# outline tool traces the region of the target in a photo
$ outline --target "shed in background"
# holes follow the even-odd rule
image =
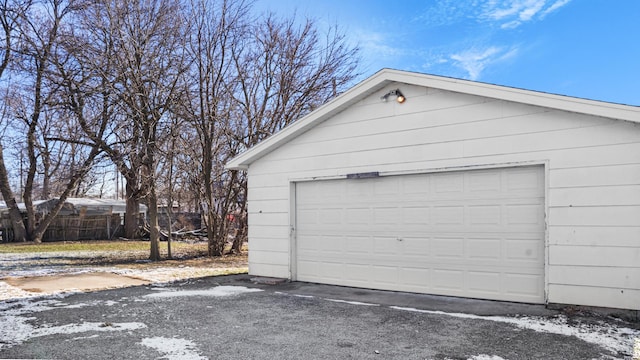
[[[43,241],[103,240],[112,239],[122,235],[124,222],[124,215],[126,211],[126,204],[125,200],[81,198],[67,198],[62,208],[43,236]],[[8,210],[4,202],[0,202],[0,219],[2,226],[2,241],[7,242],[12,241],[12,226],[8,214]],[[57,204],[59,199],[34,201],[37,220],[50,212]],[[140,204],[139,218],[142,222],[146,219],[147,209],[146,205]],[[17,205],[21,211],[26,214],[26,208],[24,202]]]

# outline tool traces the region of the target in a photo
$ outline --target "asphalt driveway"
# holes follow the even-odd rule
[[[153,285],[27,300],[0,302],[0,358],[71,359],[493,359],[592,359],[633,358],[633,344],[640,336],[637,324],[614,319],[581,315],[567,316],[538,306],[375,291],[302,283],[256,284],[246,275],[205,278],[159,286]]]

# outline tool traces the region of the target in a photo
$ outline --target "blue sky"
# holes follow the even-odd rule
[[[256,10],[285,15],[311,16],[321,28],[337,24],[352,43],[360,46],[362,58],[361,80],[385,67],[464,79],[590,99],[640,106],[640,0],[427,0],[423,1],[331,0],[256,0]]]

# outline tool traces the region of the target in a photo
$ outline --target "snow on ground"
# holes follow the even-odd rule
[[[23,290],[17,287],[10,285],[3,281],[0,281],[0,301],[3,300],[18,298],[25,298],[29,297],[38,296],[42,294],[36,294],[29,292]]]
[[[34,292],[25,291],[1,280],[11,277],[36,277],[67,274],[71,275],[102,272],[125,276],[156,284],[174,282],[174,281],[227,274],[246,271],[246,268],[230,267],[219,268],[215,267],[194,267],[188,266],[166,267],[124,268],[109,266],[71,266],[67,265],[70,259],[77,258],[84,258],[104,256],[105,252],[80,251],[71,253],[66,252],[39,254],[0,254],[0,268],[2,272],[0,276],[0,300],[36,297],[66,292],[61,290]]]
[[[151,338],[145,338],[138,344],[152,348],[163,354],[162,358],[170,360],[205,360],[209,358],[200,355],[196,345],[194,342],[185,339],[158,337]]]
[[[482,316],[470,314],[456,313],[450,313],[439,311],[422,310],[413,308],[391,306],[392,309],[439,315],[453,316],[458,318],[493,321],[512,324],[520,328],[533,330],[539,332],[544,332],[557,334],[567,336],[574,336],[582,340],[599,346],[615,353],[628,354],[630,355],[635,341],[640,338],[640,330],[631,329],[626,327],[618,327],[601,321],[593,324],[578,323],[574,324],[569,324],[566,316],[559,316],[551,318],[545,317],[515,317],[493,316]]]
[[[473,356],[467,359],[468,360],[506,360],[501,357],[494,355],[489,355],[482,354],[474,356]]]
[[[35,253],[6,253],[0,254],[0,268],[3,269],[0,279],[6,277],[44,276],[65,273],[74,273],[74,274],[93,271],[89,268],[80,266],[69,266],[68,263],[75,259],[79,259],[96,258],[104,256],[106,252],[102,251],[75,251],[71,252],[57,252]]]
[[[379,304],[367,303],[364,302],[350,301],[335,299],[324,299],[327,301],[333,302],[344,303],[353,305],[372,306],[379,306]]]
[[[213,276],[227,274],[238,269],[236,268],[205,268],[182,266],[184,267],[165,267],[145,269],[127,269],[115,268],[109,269],[109,272],[120,275],[123,275],[148,281],[154,283],[163,283],[186,279]]]
[[[145,324],[138,322],[110,323],[100,322],[91,322],[73,323],[55,326],[47,324],[35,325],[30,322],[36,318],[28,315],[45,311],[50,311],[63,308],[76,308],[84,306],[99,305],[103,303],[98,301],[91,304],[69,305],[57,299],[61,296],[56,297],[35,300],[31,299],[27,299],[11,302],[0,302],[0,349],[20,344],[30,339],[38,337],[61,334],[74,334],[92,332],[125,331],[131,331],[146,328]],[[113,306],[110,302],[107,306]]]
[[[242,294],[242,293],[259,292],[264,291],[260,289],[250,288],[242,286],[218,286],[213,288],[204,290],[178,290],[169,288],[161,289],[164,291],[161,291],[143,296],[149,298],[170,298],[183,297],[198,296],[217,297],[232,296]]]

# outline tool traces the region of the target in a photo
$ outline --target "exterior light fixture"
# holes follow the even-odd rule
[[[403,95],[399,89],[395,89],[390,91],[381,97],[381,98],[383,101],[387,101],[390,96],[396,96],[396,101],[401,104],[402,102],[403,104],[406,100],[406,97]]]

